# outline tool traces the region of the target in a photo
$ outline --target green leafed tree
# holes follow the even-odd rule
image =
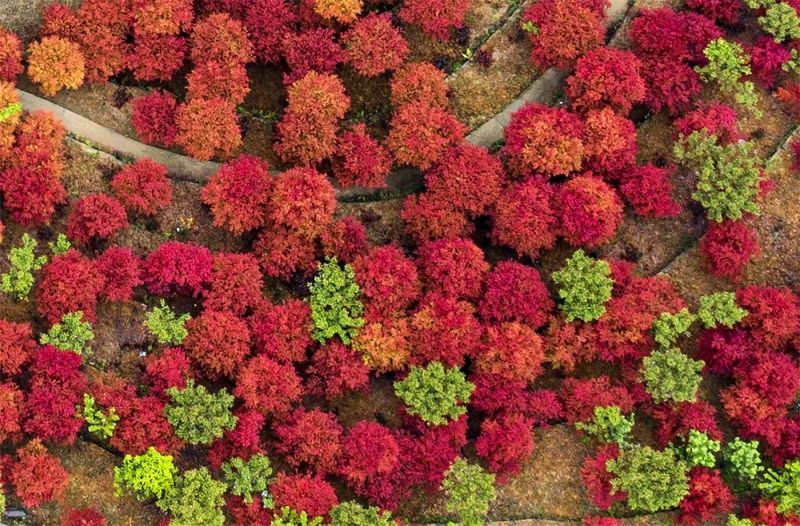
[[[196,385],[193,380],[188,380],[185,389],[170,388],[166,391],[171,400],[164,411],[177,436],[191,444],[209,445],[214,440],[222,437],[224,432],[231,429],[235,426],[237,418],[230,412],[235,398],[223,388],[215,393],[210,393],[203,385]]]
[[[176,478],[173,489],[157,502],[158,506],[171,514],[170,526],[224,526],[225,518],[222,508],[225,502],[223,496],[226,490],[226,485],[212,478],[206,467],[189,470]]]
[[[427,423],[435,425],[441,425],[457,418],[466,412],[466,406],[469,401],[474,385],[466,380],[463,372],[456,367],[446,369],[440,362],[432,362],[425,367],[413,366],[405,380],[395,382],[394,386],[396,395],[403,400],[408,412],[418,416]]]
[[[668,348],[674,345],[681,336],[687,335],[692,324],[697,317],[686,308],[682,308],[678,313],[662,313],[653,321],[653,335],[654,339],[659,346],[663,348]]]
[[[613,475],[612,486],[614,492],[627,492],[627,506],[634,511],[655,512],[675,508],[688,493],[689,487],[687,472],[689,466],[670,449],[659,451],[645,445],[623,449],[619,457],[608,461],[605,468]]]
[[[737,480],[749,486],[756,482],[758,477],[764,470],[760,453],[758,441],[745,441],[738,437],[733,438],[735,439],[726,444],[723,454],[723,458],[726,464],[726,471],[732,475]]]
[[[719,87],[722,93],[733,98],[736,103],[748,109],[756,116],[760,116],[760,112],[757,108],[758,99],[753,82],[741,79],[751,75],[750,58],[740,44],[722,38],[718,38],[708,43],[703,52],[707,60],[707,65],[694,67],[696,71],[705,82],[715,82]]]
[[[80,310],[76,312],[68,313],[63,315],[60,322],[52,326],[48,332],[40,336],[40,343],[44,345],[48,344],[62,350],[74,352],[81,355],[87,354],[90,350],[89,342],[94,339],[94,335],[91,324],[83,320],[83,314]]]
[[[145,325],[148,329],[156,338],[159,344],[177,346],[181,344],[188,333],[185,325],[192,317],[188,314],[177,316],[166,302],[162,299],[159,305],[147,314]]]
[[[594,408],[594,415],[592,419],[587,422],[578,422],[574,425],[578,430],[582,431],[602,443],[614,443],[622,445],[627,442],[634,425],[634,415],[626,416],[623,414],[618,406],[598,406]]]
[[[241,497],[246,504],[253,501],[252,495],[263,492],[268,488],[273,471],[269,458],[260,454],[255,454],[246,461],[237,457],[232,458],[222,464],[222,471],[230,492],[234,495]]]
[[[720,292],[700,297],[700,305],[698,309],[698,316],[700,320],[706,328],[715,328],[720,325],[731,328],[748,314],[748,311],[738,306],[735,293],[731,292]]]
[[[688,434],[683,449],[684,456],[690,467],[697,466],[702,466],[711,468],[716,465],[716,454],[721,450],[721,443],[711,438],[705,433],[692,429]]]
[[[395,522],[392,518],[392,514],[387,511],[382,511],[375,507],[365,507],[355,502],[349,501],[338,504],[330,512],[331,526],[395,526]]]
[[[643,359],[643,364],[641,372],[646,389],[656,403],[671,401],[677,402],[688,401],[695,401],[697,390],[702,380],[701,372],[704,366],[704,362],[700,360],[694,360],[676,348],[656,350]]]
[[[8,257],[11,267],[8,272],[0,275],[0,291],[20,301],[27,300],[29,294],[33,287],[35,280],[35,273],[46,263],[47,258],[43,256],[35,256],[34,251],[39,243],[24,232],[20,245],[11,249]]]
[[[764,476],[764,480],[758,485],[759,489],[766,495],[776,500],[778,504],[777,508],[778,512],[783,513],[797,514],[800,513],[800,459],[795,459],[786,463],[783,468],[777,471],[768,468]]]
[[[446,472],[442,485],[446,499],[445,505],[448,512],[457,516],[459,526],[483,526],[491,503],[495,498],[495,476],[484,471],[481,466],[469,463],[462,458],[457,458]]]
[[[567,261],[565,267],[551,275],[558,288],[558,295],[561,300],[560,306],[566,317],[570,321],[577,319],[587,322],[599,319],[605,312],[605,304],[611,297],[613,286],[613,281],[610,276],[611,272],[607,262],[600,260],[596,260],[586,255],[583,250],[579,248]]]
[[[113,407],[109,408],[106,414],[97,406],[94,397],[84,392],[83,401],[82,415],[86,422],[88,431],[101,439],[107,439],[112,436],[117,423],[119,421],[119,417]]]
[[[789,40],[794,40],[800,38],[800,19],[794,7],[785,2],[770,2],[763,15],[758,17],[758,21],[763,30],[767,33],[773,36],[775,41],[779,43]]]
[[[298,512],[288,507],[283,507],[280,512],[275,515],[271,521],[270,526],[319,526],[322,522],[322,517],[309,517],[305,511]]]
[[[364,324],[363,312],[364,308],[361,299],[361,291],[355,279],[354,271],[348,263],[342,266],[334,259],[329,259],[324,263],[320,265],[317,275],[309,286],[310,294],[309,300],[313,324],[312,335],[319,342],[324,343],[337,335],[346,345],[357,335],[358,331]]]
[[[144,454],[134,456],[125,455],[122,465],[114,468],[114,482],[117,493],[132,493],[138,500],[155,499],[161,499],[172,490],[177,472],[172,456],[159,453],[155,448],[149,447]]]

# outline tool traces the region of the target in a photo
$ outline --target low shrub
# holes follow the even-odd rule
[[[191,379],[186,382],[186,388],[178,389],[174,387],[167,389],[166,393],[170,398],[170,402],[163,411],[174,429],[177,436],[191,444],[209,445],[214,440],[222,437],[224,431],[234,428],[237,419],[230,412],[234,399],[224,388],[212,394],[203,385],[196,385]]]
[[[83,84],[85,72],[85,61],[84,56],[79,46],[68,40],[56,37],[46,37],[39,41],[33,42],[27,47],[28,63],[27,73],[31,80],[40,87],[43,94],[47,96],[54,96],[62,89],[77,89]]]
[[[466,407],[475,385],[466,381],[463,373],[457,368],[445,369],[441,363],[433,362],[424,367],[413,366],[405,379],[395,382],[394,387],[395,393],[404,403],[407,411],[411,414],[417,415],[427,423],[435,425],[442,425],[466,413]]]
[[[143,158],[125,166],[112,178],[111,187],[115,196],[124,207],[131,212],[145,216],[153,216],[169,206],[172,201],[172,185],[167,175],[167,168],[149,159]]]

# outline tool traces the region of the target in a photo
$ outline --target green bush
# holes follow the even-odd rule
[[[732,474],[736,479],[748,485],[752,485],[764,469],[759,449],[759,441],[745,441],[738,437],[733,440],[727,443],[723,455],[723,457],[729,467],[728,472]]]
[[[738,306],[735,293],[731,292],[720,292],[700,297],[700,305],[698,311],[698,316],[700,320],[706,328],[714,328],[720,325],[731,328],[748,314],[748,311]]]
[[[298,512],[288,507],[283,507],[280,514],[274,516],[269,526],[319,526],[322,522],[322,517],[315,517],[309,518],[305,511]]]
[[[463,372],[457,367],[447,369],[439,362],[431,362],[425,367],[413,366],[405,380],[394,382],[394,389],[396,394],[405,404],[409,413],[416,415],[429,424],[440,425],[445,424],[450,420],[454,420],[466,412],[466,405],[475,386],[466,380]]]
[[[180,390],[174,387],[166,390],[171,400],[164,410],[168,420],[173,427],[177,436],[191,444],[209,445],[214,440],[222,437],[225,430],[233,429],[237,420],[230,412],[235,398],[227,392],[224,388],[213,394],[201,385],[195,385],[194,381],[190,379],[184,389]]]
[[[594,417],[589,422],[578,422],[574,425],[578,430],[582,431],[591,436],[600,442],[622,444],[626,443],[634,425],[634,414],[627,417],[623,414],[618,406],[598,406],[594,408]]]
[[[727,526],[755,526],[751,520],[746,518],[742,519],[736,516],[737,515],[730,514],[726,522]]]
[[[697,466],[702,466],[711,468],[716,465],[716,454],[720,451],[721,445],[719,441],[709,438],[706,433],[692,429],[689,431],[684,448],[684,455],[690,467]]]
[[[758,100],[754,85],[751,81],[745,81],[741,79],[751,74],[750,58],[739,43],[729,41],[721,38],[710,41],[703,51],[708,63],[704,66],[698,66],[694,68],[704,81],[717,83],[722,93],[733,98],[735,102],[750,110],[756,117],[760,116],[760,111],[756,107]]]
[[[766,8],[764,15],[758,17],[758,21],[764,31],[773,36],[777,43],[800,38],[800,18],[794,8],[790,5],[784,2],[774,2]]]
[[[237,457],[232,458],[222,464],[222,471],[227,485],[231,493],[242,498],[245,503],[252,503],[252,494],[261,493],[268,488],[273,471],[269,458],[260,454],[255,454],[245,461]]]
[[[52,241],[47,244],[52,254],[56,256],[65,254],[72,246],[66,235],[60,233],[57,237],[55,242]]]
[[[659,346],[663,348],[668,348],[674,345],[680,336],[688,334],[690,327],[697,317],[689,312],[688,308],[684,308],[677,313],[673,314],[665,312],[660,314],[658,318],[653,322],[653,333],[654,339]]]
[[[689,488],[686,464],[669,449],[658,451],[646,446],[638,446],[633,448],[623,449],[619,457],[608,461],[605,468],[613,475],[612,487],[615,492],[627,492],[627,506],[634,511],[654,512],[674,508],[688,494]]]
[[[81,355],[87,354],[90,350],[88,343],[94,339],[94,335],[91,323],[83,321],[83,314],[80,310],[76,312],[68,313],[63,315],[60,322],[52,326],[48,332],[40,336],[40,343],[44,345],[48,344],[62,350],[74,352]]]
[[[365,507],[355,502],[343,502],[333,508],[330,512],[331,526],[395,526],[395,522],[392,518],[392,514],[387,511],[382,511],[375,507]]]
[[[678,402],[695,400],[697,390],[702,380],[701,372],[704,366],[704,362],[700,360],[694,360],[676,348],[656,350],[643,359],[642,375],[646,389],[656,403],[671,401]]]
[[[170,526],[224,526],[225,518],[222,508],[225,502],[223,496],[226,490],[225,484],[212,478],[206,467],[186,471],[176,479],[173,489],[156,503],[161,509],[171,514]]]
[[[777,512],[784,513],[796,514],[800,513],[800,459],[795,459],[783,465],[785,466],[779,471],[768,469],[765,474],[763,482],[760,483],[758,487],[764,494],[778,501]]]
[[[151,498],[161,499],[171,491],[174,485],[177,470],[174,465],[172,456],[161,454],[151,446],[146,453],[137,456],[125,455],[122,466],[114,468],[114,482],[117,493],[129,492],[135,495],[138,500],[143,500]]]
[[[90,395],[84,392],[82,415],[87,424],[88,431],[101,439],[107,439],[111,437],[118,421],[119,417],[116,413],[115,408],[111,407],[106,414],[96,406],[95,399]]]
[[[22,112],[22,105],[18,102],[14,102],[16,103],[11,103],[1,109],[0,110],[0,122],[3,122],[12,117]]]
[[[598,320],[605,312],[605,303],[610,299],[613,287],[613,281],[610,276],[610,267],[605,261],[593,259],[585,254],[583,250],[579,249],[568,259],[564,268],[552,274],[552,279],[558,287],[558,295],[561,300],[561,308],[569,322],[578,319],[587,322]]]
[[[716,136],[707,134],[706,130],[700,130],[675,143],[674,152],[676,159],[685,166],[695,172],[697,181],[692,197],[705,208],[709,219],[720,222],[727,218],[734,220],[741,219],[744,213],[758,214],[760,210],[756,203],[760,193],[760,174],[761,162],[754,150],[752,143],[742,142],[726,145],[719,145]]]
[[[447,471],[442,484],[446,499],[446,510],[458,517],[458,525],[463,526],[482,526],[489,509],[489,505],[495,499],[494,474],[486,473],[480,465],[471,464],[462,458],[457,458]]]
[[[360,299],[361,291],[355,279],[354,271],[348,263],[342,267],[335,259],[329,259],[319,266],[319,272],[309,286],[310,294],[309,300],[313,324],[312,335],[319,343],[324,343],[336,335],[347,345],[364,324],[363,313],[363,305]]]
[[[40,269],[46,262],[47,258],[43,256],[35,256],[34,251],[38,245],[37,241],[32,238],[25,232],[22,237],[22,242],[20,246],[11,248],[10,253],[8,257],[11,267],[7,273],[0,275],[0,291],[19,300],[26,300],[33,287],[35,280],[34,273]]]
[[[173,311],[162,298],[159,306],[155,307],[152,311],[148,313],[145,321],[145,325],[148,329],[156,338],[159,344],[177,346],[181,344],[188,333],[185,325],[192,317],[188,314],[183,314],[178,318]]]

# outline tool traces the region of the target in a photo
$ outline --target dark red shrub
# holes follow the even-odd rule
[[[734,499],[729,488],[723,481],[718,470],[698,466],[693,468],[689,473],[689,492],[680,503],[680,511],[679,520],[681,524],[693,525],[710,521],[719,515],[730,513],[733,509]]]
[[[351,263],[358,257],[365,254],[369,250],[366,228],[355,216],[346,216],[329,224],[327,229],[321,234],[320,239],[322,247],[322,255],[326,257],[333,257],[338,260],[347,263]]]
[[[412,419],[404,412],[404,430],[394,435],[400,448],[400,460],[395,472],[401,480],[400,484],[406,487],[395,491],[396,496],[402,496],[407,487],[421,485],[428,492],[439,491],[446,472],[452,463],[460,454],[462,449],[467,443],[467,417],[464,415],[453,421],[443,425],[429,426],[417,418]]]
[[[671,62],[659,56],[655,56],[651,58],[643,58],[643,66],[642,73],[647,85],[647,93],[645,103],[653,112],[657,112],[666,107],[670,114],[675,115],[689,108],[699,94],[702,88],[702,83],[699,76],[690,66],[680,62]]]
[[[413,238],[418,243],[423,241],[447,237],[465,237],[472,233],[474,227],[465,214],[451,208],[444,202],[423,193],[409,195],[404,201],[400,216],[404,223],[405,232]]]
[[[134,213],[146,216],[153,216],[170,205],[172,201],[172,185],[167,175],[166,167],[147,158],[143,158],[124,166],[112,179],[111,186],[113,193],[126,209]]]
[[[537,258],[541,249],[549,249],[554,245],[559,218],[555,209],[555,190],[549,183],[538,178],[530,177],[518,182],[512,183],[503,190],[491,214],[493,219],[491,235],[493,242],[510,247],[521,257]],[[534,208],[529,203],[538,203]]]
[[[468,379],[475,387],[470,400],[470,406],[487,417],[494,417],[504,414],[513,414],[518,413],[527,406],[528,398],[527,385],[526,381],[511,378],[497,374],[485,373],[474,373]]]
[[[63,497],[69,481],[69,474],[57,458],[51,455],[40,441],[34,440],[16,451],[16,459],[8,476],[13,486],[14,493],[26,508],[32,508],[48,502],[60,501]]]
[[[485,330],[485,342],[477,357],[476,366],[479,372],[496,374],[513,379],[525,380],[532,382],[541,374],[544,357],[544,350],[541,337],[530,327],[517,322],[507,322],[500,325],[487,326]]]
[[[616,459],[620,453],[619,447],[615,444],[607,444],[598,449],[594,456],[588,457],[584,462],[581,469],[581,478],[592,502],[600,511],[608,510],[615,502],[623,502],[627,497],[626,492],[613,492],[611,482],[613,475],[607,471],[606,464],[609,460]]]
[[[369,392],[369,370],[362,357],[351,348],[334,341],[320,347],[314,352],[307,371],[306,391],[310,394],[331,399],[338,397],[352,391]]]
[[[241,22],[233,19],[225,13],[216,13],[199,20],[194,26],[191,36],[191,59],[196,64],[202,64],[211,61],[217,62],[228,66],[243,65],[254,60],[253,48],[248,38],[246,29]]]
[[[82,197],[76,202],[69,215],[67,222],[67,236],[78,245],[85,245],[92,241],[101,241],[110,239],[120,231],[128,227],[127,215],[124,207],[118,200],[106,194],[97,193]]]
[[[372,248],[367,254],[357,257],[353,263],[356,280],[361,289],[365,302],[367,319],[379,319],[405,309],[420,296],[421,286],[416,266],[412,260],[405,255],[397,245],[392,244]]]
[[[311,168],[294,168],[279,174],[275,180],[270,201],[270,218],[277,224],[305,236],[311,236],[321,233],[331,221],[336,207],[336,198],[334,190],[327,178],[319,172]]]
[[[318,265],[316,251],[313,243],[314,239],[297,233],[284,227],[275,227],[261,231],[253,246],[253,252],[258,257],[261,268],[264,274],[271,277],[276,277],[289,280],[297,271],[307,276],[316,271]]]
[[[420,26],[425,33],[440,40],[448,40],[450,28],[459,28],[463,26],[464,17],[469,10],[470,4],[468,0],[405,0],[399,16],[406,22]]]
[[[429,168],[438,161],[447,149],[460,143],[464,136],[466,129],[451,113],[438,107],[433,107],[424,102],[412,102],[395,109],[391,121],[391,128],[387,137],[386,143],[398,164],[414,166],[424,170]]]
[[[609,47],[599,47],[588,52],[576,61],[574,73],[567,80],[567,94],[572,100],[572,106],[576,109],[583,111],[608,107],[627,116],[634,104],[642,102],[645,96],[645,84],[640,74],[641,63],[632,52]]]
[[[91,508],[84,508],[80,509],[72,509],[66,512],[60,526],[106,526],[107,523],[105,518],[98,512]]]
[[[706,17],[718,23],[723,24],[734,25],[739,21],[741,14],[742,4],[736,0],[687,0],[686,6],[690,9],[697,11]]]
[[[607,177],[612,177],[634,164],[637,149],[635,127],[632,121],[615,113],[609,108],[589,111],[585,119],[585,168]]]
[[[150,388],[150,392],[154,395],[160,396],[164,395],[166,390],[172,387],[183,389],[186,385],[186,380],[192,377],[191,366],[188,358],[183,350],[179,348],[168,348],[163,350],[160,354],[148,354],[145,358],[145,370],[146,380]]]
[[[715,276],[725,278],[737,282],[742,278],[745,267],[753,257],[760,254],[760,248],[755,233],[742,221],[725,220],[721,223],[710,222],[706,233],[700,241],[700,250],[706,270]]]
[[[519,473],[523,464],[530,456],[534,449],[534,439],[531,421],[520,415],[509,415],[496,419],[487,419],[482,422],[480,433],[475,444],[477,454],[486,463],[489,470],[497,475],[499,483],[504,483],[511,477]]]
[[[623,218],[623,205],[616,191],[601,179],[588,173],[573,178],[560,186],[557,197],[560,219],[561,233],[568,242],[575,246],[596,246],[613,238]]]
[[[250,333],[246,322],[240,318],[229,312],[219,312],[207,310],[200,315],[186,322],[188,333],[183,343],[188,356],[209,378],[232,377],[239,365],[250,352]]]
[[[244,20],[252,42],[256,58],[262,63],[274,63],[280,60],[283,39],[289,34],[296,19],[295,7],[285,0],[255,0],[243,3]]]
[[[387,428],[377,423],[361,421],[348,430],[341,442],[341,453],[338,468],[339,472],[351,486],[359,486],[371,478],[389,473],[397,466],[400,453],[400,450],[395,439]]]
[[[131,249],[122,247],[112,247],[105,250],[95,261],[95,267],[105,282],[99,295],[109,300],[123,302],[132,300],[134,288],[142,283],[141,274],[142,260],[133,253]]]
[[[582,523],[583,526],[622,526],[622,520],[617,518],[612,517],[586,516],[584,516]]]
[[[176,111],[175,124],[177,128],[176,143],[182,147],[188,154],[200,160],[208,160],[217,155],[223,157],[230,156],[241,144],[241,133],[235,108],[222,98],[213,98],[202,100],[197,99],[189,101],[179,106]]]
[[[0,80],[13,83],[15,82],[18,75],[23,72],[21,42],[17,35],[4,29],[0,31]]]
[[[146,143],[160,145],[166,147],[173,146],[177,141],[177,129],[176,125],[177,111],[177,102],[171,93],[158,90],[132,100],[132,124],[139,138]]]
[[[214,225],[225,228],[237,235],[263,226],[266,220],[272,184],[272,176],[267,162],[257,157],[244,154],[221,166],[204,187],[201,194],[203,202],[210,206],[214,220]]]
[[[24,403],[24,396],[14,383],[8,382],[4,383],[0,383],[0,439],[4,442],[8,440],[16,442],[21,438],[21,424],[23,419]]]
[[[675,167],[657,167],[651,164],[631,166],[621,174],[619,186],[620,191],[635,213],[646,218],[656,218],[677,217],[682,209],[672,196],[673,188],[671,177],[675,170]]]
[[[731,419],[750,428],[761,428],[762,421],[772,418],[782,418],[786,415],[788,405],[792,402],[794,395],[800,387],[800,368],[792,357],[782,353],[774,352],[755,355],[746,368],[742,368],[734,373],[735,384],[722,390],[720,397],[727,416]]]
[[[740,289],[736,292],[738,304],[748,311],[748,315],[740,322],[740,326],[749,331],[750,335],[757,344],[766,347],[766,350],[773,350],[784,346],[800,333],[800,302],[797,296],[788,288],[765,287],[752,285]]]
[[[459,299],[476,299],[481,293],[486,275],[489,270],[489,266],[484,259],[483,251],[468,238],[456,238],[431,241],[419,246],[417,260],[426,290]]]
[[[263,277],[260,271],[257,258],[249,253],[240,254],[226,253],[218,253],[214,255],[212,277],[210,288],[204,299],[204,308],[216,311],[228,311],[239,316],[244,315],[247,310],[257,305],[261,298],[261,290],[263,283]]]
[[[673,124],[680,135],[687,137],[696,131],[703,130],[717,137],[720,144],[733,144],[743,137],[738,128],[736,111],[732,107],[722,104],[714,103],[702,106],[687,113],[682,117],[675,120]]]
[[[64,254],[53,258],[41,269],[41,277],[37,291],[36,305],[38,313],[44,317],[50,325],[58,323],[64,314],[79,311],[83,312],[83,320],[95,322],[95,311],[98,295],[102,292],[105,280],[93,263],[73,248]]]
[[[553,108],[538,104],[530,103],[512,114],[510,123],[505,130],[505,143],[500,153],[505,156],[509,170],[516,176],[541,174],[548,177],[573,173],[581,169],[584,155],[584,124],[579,116],[562,108]]]
[[[703,51],[709,42],[722,36],[722,31],[709,19],[699,14],[688,11],[677,12],[669,7],[652,9],[641,9],[631,23],[629,37],[635,49],[649,57],[660,56],[663,62],[673,65],[681,62],[700,63],[704,60]],[[646,74],[646,66],[642,71]]]
[[[274,425],[273,430],[276,436],[275,450],[294,468],[308,468],[318,475],[324,475],[334,472],[340,451],[342,428],[334,414],[314,409],[307,411],[299,407],[290,414],[281,422]]]
[[[474,316],[474,306],[468,302],[434,293],[426,296],[420,303],[411,320],[411,341],[413,353],[410,360],[412,364],[423,365],[433,361],[441,361],[446,367],[462,366],[465,356],[475,354],[480,345],[481,328]]]
[[[391,157],[386,148],[368,134],[364,123],[359,123],[350,130],[342,134],[337,143],[337,152],[333,164],[333,171],[338,184],[343,187],[358,186],[371,189],[376,188],[383,188],[387,186],[385,178],[389,174],[391,167]]]
[[[535,329],[542,327],[546,322],[554,306],[548,290],[541,278],[539,273],[535,268],[510,260],[499,262],[487,276],[485,290],[478,306],[478,311],[482,319],[487,322],[497,322],[516,321],[524,323]]]
[[[260,303],[249,321],[256,352],[279,362],[291,363],[305,361],[307,351],[312,343],[310,335],[311,329],[311,312],[308,303],[298,299],[289,299],[281,304],[273,304],[266,300]]]
[[[12,322],[4,319],[0,319],[0,372],[7,376],[15,376],[21,371],[22,367],[30,358],[37,346],[36,342],[33,338],[31,326],[28,322],[20,323]]]
[[[136,35],[131,52],[127,58],[127,66],[133,73],[135,79],[142,82],[159,81],[168,82],[183,65],[187,51],[186,41],[183,37],[168,35]]]
[[[777,501],[762,498],[756,503],[745,503],[742,510],[742,515],[746,518],[752,520],[754,524],[762,524],[766,526],[797,526],[800,522],[800,518],[796,515],[787,514],[785,515],[777,512]]]
[[[429,198],[442,201],[450,208],[463,212],[470,217],[482,216],[498,199],[505,175],[500,161],[484,149],[467,143],[463,143],[448,150],[442,155],[438,163],[425,173],[425,187]]]
[[[212,280],[213,272],[213,259],[210,251],[205,247],[196,244],[171,241],[162,244],[147,256],[144,263],[144,281],[150,293],[161,296],[182,295],[197,297],[203,292]]]
[[[223,462],[231,458],[236,457],[246,460],[256,453],[265,454],[260,442],[260,434],[265,422],[265,416],[257,411],[249,411],[239,410],[234,413],[238,420],[234,429],[225,431],[222,439],[214,441],[208,453],[209,464],[214,470],[218,470]]]
[[[397,69],[392,78],[391,85],[391,104],[395,108],[414,102],[423,102],[429,105],[444,108],[448,106],[448,99],[449,87],[445,80],[445,73],[426,61],[406,64]]]
[[[717,440],[722,440],[722,434],[717,424],[715,407],[702,399],[695,402],[664,403],[653,406],[652,416],[657,424],[656,429],[656,438],[660,447],[664,447],[679,437],[686,437],[690,431],[694,430],[705,433],[711,438]]]
[[[379,75],[389,70],[393,70],[403,63],[409,51],[408,46],[401,32],[391,24],[391,13],[370,13],[354,22],[349,30],[343,34],[342,39],[348,61],[359,74],[372,77]]]
[[[220,98],[230,105],[235,106],[242,103],[250,90],[248,74],[244,66],[239,64],[230,65],[212,61],[196,65],[187,77],[187,100],[206,100],[214,98]]]
[[[571,424],[580,421],[586,421],[592,419],[594,407],[607,406],[618,406],[622,412],[627,413],[633,409],[633,401],[628,391],[623,387],[614,385],[608,376],[604,375],[593,378],[584,379],[572,378],[567,378],[563,383],[559,394],[563,402],[566,415],[567,422]]]
[[[66,192],[57,176],[42,167],[32,168],[21,165],[9,168],[0,174],[0,191],[3,197],[3,205],[11,220],[25,227],[37,226],[49,223],[57,205],[66,202]],[[28,158],[32,157],[29,153]]]
[[[735,369],[743,365],[748,358],[755,352],[757,347],[749,332],[739,327],[731,329],[720,327],[715,329],[704,330],[699,335],[697,342],[697,358],[704,360],[706,365],[705,370],[715,374],[726,375],[731,375]]]
[[[345,52],[335,40],[336,33],[331,29],[323,28],[310,28],[297,33],[287,33],[284,37],[282,43],[282,51],[284,58],[290,69],[290,73],[284,75],[284,83],[288,85],[304,77],[311,71],[323,74],[333,74],[337,65],[345,60]]]
[[[534,4],[523,13],[522,22],[533,24],[538,31],[527,33],[532,45],[531,60],[540,69],[551,67],[570,69],[576,60],[589,51],[603,45],[605,38],[605,29],[602,19],[605,6],[600,2],[596,2],[597,6],[590,6],[588,2],[572,2],[565,0],[545,0]]]
[[[260,496],[253,496],[251,503],[245,503],[241,497],[229,494],[225,499],[225,510],[230,519],[232,526],[249,526],[257,524],[269,524],[273,516],[273,510],[266,507]]]
[[[261,413],[274,414],[285,413],[298,403],[302,394],[301,380],[292,366],[277,362],[264,355],[258,355],[245,362],[240,368],[236,378],[234,394],[243,401],[244,407],[249,410],[255,410]]]
[[[327,516],[328,512],[339,502],[333,487],[321,477],[297,474],[287,475],[281,472],[277,476],[276,480],[269,486],[276,508],[289,507],[295,510],[303,510],[310,516]]]
[[[120,418],[109,441],[112,446],[119,450],[124,454],[137,455],[145,453],[149,447],[153,447],[163,454],[176,454],[180,449],[183,443],[175,435],[172,427],[164,413],[165,402],[154,395],[141,398],[132,397],[128,399],[128,408],[115,407]]]

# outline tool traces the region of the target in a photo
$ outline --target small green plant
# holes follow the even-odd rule
[[[22,109],[21,103],[17,102],[9,104],[0,110],[0,122],[3,122],[17,114],[21,113]]]
[[[159,344],[177,346],[181,344],[188,333],[185,325],[192,317],[188,314],[184,314],[178,317],[162,298],[159,305],[147,314],[145,325],[148,329],[156,338]]]
[[[683,450],[684,456],[690,467],[696,466],[713,467],[716,465],[716,454],[721,450],[721,444],[719,441],[712,439],[705,433],[692,429],[688,433]]]
[[[658,318],[653,321],[653,335],[654,339],[659,346],[663,348],[668,348],[674,345],[680,336],[687,335],[692,324],[697,317],[686,308],[682,308],[679,312],[673,314],[665,312],[660,314]]]
[[[750,58],[738,43],[729,41],[723,38],[718,38],[708,43],[703,51],[708,63],[704,66],[696,66],[695,70],[705,82],[716,82],[723,94],[733,97],[736,103],[750,110],[754,116],[759,117],[761,112],[756,107],[758,100],[754,85],[751,81],[740,80],[751,74]]]
[[[701,372],[705,364],[700,360],[694,360],[676,348],[656,350],[643,359],[642,375],[646,389],[656,403],[671,401],[678,402],[695,400],[697,390],[702,380]]]
[[[330,512],[331,526],[395,526],[395,522],[392,518],[392,514],[387,511],[382,511],[375,507],[365,507],[355,502],[348,501],[337,505]]]
[[[723,454],[723,458],[728,466],[728,472],[738,480],[749,486],[753,484],[764,470],[760,453],[758,441],[745,441],[735,436],[734,440],[727,443]]]
[[[611,481],[614,492],[622,491],[627,493],[627,505],[633,511],[653,512],[675,508],[688,493],[689,488],[686,464],[669,449],[658,451],[646,446],[639,446],[631,448],[623,449],[619,457],[606,462],[606,468],[614,477]]]
[[[255,454],[246,461],[237,457],[232,458],[222,464],[222,471],[227,485],[231,493],[242,498],[244,502],[249,504],[253,501],[252,494],[264,492],[268,487],[273,471],[269,458],[260,454]]]
[[[47,244],[52,254],[56,256],[65,254],[72,246],[66,235],[60,233],[57,237],[55,242],[52,241]]]
[[[605,312],[605,303],[610,299],[613,287],[613,281],[610,276],[611,272],[607,262],[600,260],[596,260],[586,255],[582,249],[577,249],[567,261],[565,267],[551,275],[558,288],[558,295],[561,300],[561,308],[569,322],[578,319],[587,322],[598,320]]]
[[[698,316],[700,320],[706,328],[714,328],[720,325],[731,328],[748,314],[748,311],[738,306],[735,293],[731,292],[720,292],[700,297],[700,305],[698,311]]]
[[[311,307],[313,328],[312,335],[319,343],[324,343],[335,336],[339,336],[343,343],[348,344],[364,324],[363,313],[363,305],[360,299],[361,291],[355,279],[354,271],[348,263],[341,267],[335,259],[329,259],[324,263],[320,265],[318,273],[309,287],[310,293],[309,302]]]
[[[270,526],[319,526],[322,522],[322,517],[315,517],[309,518],[305,511],[298,512],[288,507],[283,507],[280,513],[273,517]]]
[[[726,219],[738,220],[746,213],[759,214],[760,210],[756,203],[760,192],[761,164],[751,142],[739,142],[735,144],[719,145],[716,136],[707,134],[706,130],[699,130],[675,143],[674,153],[677,160],[697,174],[697,183],[692,197],[705,208],[709,219],[720,222]]]
[[[395,393],[405,404],[409,413],[417,415],[429,424],[441,425],[453,420],[466,413],[466,405],[475,386],[466,380],[463,372],[457,367],[447,369],[439,362],[431,362],[425,367],[413,366],[405,379],[394,383]]]
[[[84,392],[82,415],[87,424],[88,431],[101,439],[107,439],[112,436],[117,423],[119,421],[119,417],[113,407],[109,408],[107,415],[96,406],[96,400],[90,395]]]
[[[482,526],[489,509],[489,505],[495,498],[495,476],[484,471],[481,466],[469,463],[462,458],[457,458],[447,471],[442,484],[446,499],[445,505],[448,512],[458,517],[458,525],[463,526]]]
[[[35,256],[34,251],[39,243],[24,232],[20,246],[11,248],[8,258],[11,266],[8,272],[0,276],[0,291],[11,296],[19,301],[26,300],[33,287],[35,280],[34,273],[40,269],[48,259],[44,256]]]
[[[149,447],[146,453],[134,456],[125,455],[122,466],[114,468],[114,482],[117,494],[122,494],[126,492],[132,493],[139,500],[144,500],[152,498],[161,499],[172,490],[177,472],[172,456],[160,454],[154,447]]]
[[[196,385],[194,380],[189,379],[184,389],[170,388],[167,393],[171,400],[164,411],[177,436],[191,444],[209,445],[213,440],[221,438],[225,430],[233,429],[238,419],[230,412],[235,398],[223,388],[212,394],[202,385]]]
[[[737,517],[736,515],[730,514],[727,519],[726,526],[757,526],[749,519],[744,518],[744,519]]]
[[[758,16],[758,22],[764,31],[774,37],[775,42],[780,43],[789,40],[794,40],[800,37],[800,18],[794,8],[790,5],[784,2],[771,2],[762,16]]]
[[[224,526],[225,518],[222,508],[225,502],[223,496],[226,490],[226,485],[212,478],[207,468],[203,467],[189,470],[176,478],[173,489],[157,502],[158,506],[171,514],[170,526]]]
[[[786,513],[795,514],[800,513],[800,459],[794,459],[784,465],[782,469],[778,471],[769,468],[764,475],[764,479],[758,486],[761,491],[766,495],[774,499],[778,502],[777,511],[781,513]]]
[[[521,25],[522,30],[533,35],[538,35],[540,29],[530,20],[525,20]]]
[[[52,326],[48,332],[40,336],[40,343],[44,345],[48,344],[62,350],[75,352],[80,355],[86,355],[90,350],[88,343],[94,339],[94,335],[91,323],[83,321],[83,313],[80,311],[63,314],[60,322]]]
[[[582,431],[602,443],[614,443],[622,445],[626,443],[634,425],[634,414],[627,417],[623,414],[618,406],[598,406],[594,408],[594,417],[589,422],[577,422],[575,425],[576,429]]]

